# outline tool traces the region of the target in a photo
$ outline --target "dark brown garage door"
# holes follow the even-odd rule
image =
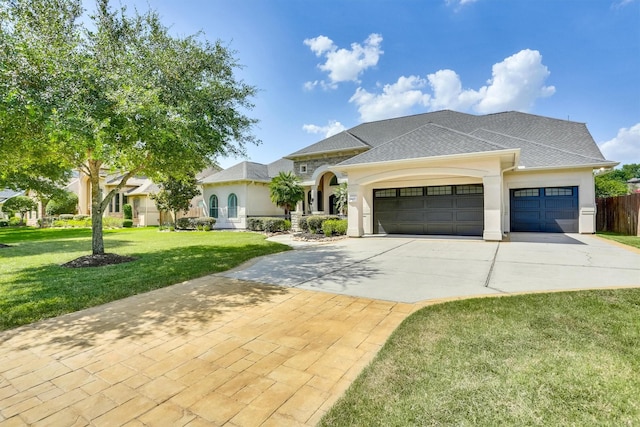
[[[441,235],[482,235],[484,227],[484,199],[482,183],[472,185],[416,187],[385,189],[377,189],[373,190],[374,208],[374,234],[418,234]]]

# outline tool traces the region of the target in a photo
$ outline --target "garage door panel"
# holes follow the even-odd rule
[[[456,198],[456,207],[459,209],[464,209],[483,208],[484,204],[483,197],[471,196],[467,196],[463,197]]]
[[[466,186],[454,186],[422,187],[374,190],[374,233],[382,233],[456,235],[482,235],[484,224],[484,198],[482,185],[468,185]],[[394,194],[396,197],[387,197]]]
[[[483,212],[473,211],[456,211],[455,215],[456,219],[457,222],[468,221],[476,222],[481,221],[482,221],[484,217],[484,213]]]
[[[554,187],[511,190],[510,198],[511,212],[511,231],[542,232],[578,232],[578,187]]]
[[[403,209],[420,209],[420,210],[424,209],[424,202],[423,198],[399,198],[399,201],[397,205],[397,208],[402,210]]]
[[[399,211],[396,216],[398,222],[420,222],[420,223],[424,222],[424,211]]]
[[[449,222],[453,221],[453,217],[454,213],[451,211],[428,211],[425,216],[426,222]]]

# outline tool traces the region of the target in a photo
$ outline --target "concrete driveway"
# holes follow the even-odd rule
[[[479,239],[439,238],[420,236],[372,236],[359,239],[347,239],[325,244],[303,244],[294,242],[286,235],[275,239],[294,245],[297,250],[266,257],[243,269],[223,273],[227,277],[250,281],[382,300],[411,303],[432,299],[494,294],[610,287],[640,286],[640,251],[634,251],[590,235],[565,234],[512,233],[508,242],[485,242]]]

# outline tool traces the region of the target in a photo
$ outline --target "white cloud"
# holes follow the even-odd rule
[[[544,86],[544,82],[550,74],[547,67],[542,64],[542,55],[536,50],[525,49],[507,58],[502,62],[492,65],[492,79],[488,81],[489,85],[479,90],[487,89],[480,101],[474,108],[479,113],[490,113],[508,110],[529,111],[537,98],[548,97],[555,93],[555,86]]]
[[[640,163],[640,123],[638,123],[629,128],[623,128],[619,130],[617,136],[610,140],[599,144],[603,154],[607,159],[620,162],[623,164]]]
[[[373,33],[365,41],[363,46],[357,43],[351,43],[351,49],[338,48],[331,39],[322,35],[315,38],[304,40],[304,44],[307,45],[316,56],[324,56],[325,62],[318,65],[319,69],[328,73],[329,81],[321,85],[325,88],[336,88],[338,83],[349,81],[357,82],[360,75],[367,69],[377,65],[379,58],[383,53],[380,47],[383,39],[381,35]],[[311,88],[316,86],[317,82],[307,82],[304,88]]]
[[[449,6],[454,6],[461,7],[467,4],[470,4],[475,2],[478,0],[445,0],[445,3]]]
[[[457,73],[451,70],[440,70],[427,76],[430,86],[433,92],[433,97],[429,105],[432,110],[446,109],[461,110],[467,110],[474,104],[481,100],[486,92],[486,88],[482,88],[478,91],[470,89],[462,90],[462,84]]]
[[[488,80],[486,85],[476,89],[464,89],[460,77],[455,71],[446,69],[427,75],[426,80],[416,76],[401,76],[395,84],[384,85],[382,93],[372,93],[362,88],[357,89],[350,101],[358,106],[362,121],[377,120],[407,114],[417,107],[425,107],[430,110],[450,109],[460,111],[473,111],[484,114],[508,110],[529,111],[537,99],[555,94],[555,87],[543,85],[550,74],[546,66],[542,64],[542,57],[538,51],[525,49],[492,66],[492,78]],[[423,89],[428,86],[431,90],[432,94]]]
[[[307,124],[303,125],[303,130],[308,133],[319,134],[323,134],[325,138],[332,136],[346,130],[346,127],[339,122],[340,121],[330,120],[326,126],[319,126],[311,124]]]
[[[385,85],[381,94],[373,94],[359,87],[349,101],[357,105],[362,121],[371,121],[400,116],[408,114],[414,106],[427,106],[429,101],[430,96],[422,92],[421,88],[427,86],[427,81],[416,76],[411,76],[407,77],[401,76],[396,83],[389,85]]]

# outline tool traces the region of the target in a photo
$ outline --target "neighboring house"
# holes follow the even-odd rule
[[[8,189],[4,189],[0,190],[0,219],[5,219],[10,217],[7,213],[3,212],[2,208],[5,202],[11,198],[18,196],[24,195],[24,191],[19,191]]]
[[[509,112],[477,116],[447,110],[361,124],[284,157],[294,162],[294,172],[302,178],[307,200],[297,208],[305,213],[332,213],[333,203],[331,186],[348,181],[348,235],[385,234],[478,235],[487,240],[502,240],[504,233],[518,231],[595,233],[595,197],[593,169],[614,167],[617,163],[605,159],[595,143],[585,124],[516,112]],[[224,202],[228,193],[219,195]]]
[[[216,229],[245,229],[247,217],[272,216],[284,216],[284,210],[276,206],[270,201],[269,183],[280,171],[291,171],[293,167],[293,161],[285,159],[281,159],[268,165],[245,161],[200,180],[204,199],[208,209],[208,216],[216,218]]]
[[[123,205],[129,203],[132,207],[134,225],[145,226],[159,225],[163,216],[158,210],[155,203],[151,196],[160,190],[159,186],[149,178],[142,176],[134,176],[128,180],[126,184],[113,198],[105,211],[104,216],[123,217]],[[91,209],[91,186],[88,176],[81,174],[66,188],[78,194],[79,200],[78,213],[90,215]],[[117,186],[123,176],[120,174],[109,174],[105,171],[101,171],[99,184],[101,193],[105,195]],[[207,216],[202,196],[197,196],[192,201],[192,209],[182,216]],[[210,167],[197,174],[195,178],[202,179],[221,170],[217,167]]]
[[[632,178],[627,181],[627,185],[630,193],[640,193],[640,178]]]

